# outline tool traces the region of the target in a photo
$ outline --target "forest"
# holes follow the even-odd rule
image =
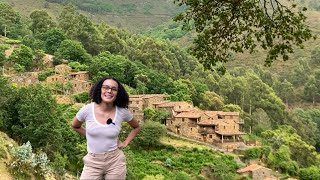
[[[45,179],[48,173],[58,179],[63,179],[69,174],[76,177],[82,168],[82,158],[86,153],[86,141],[69,128],[71,120],[79,108],[79,104],[88,102],[88,92],[70,95],[78,104],[57,104],[53,93],[64,94],[64,86],[49,87],[42,83],[29,86],[19,87],[10,82],[10,76],[22,76],[28,72],[38,72],[38,80],[44,82],[47,77],[55,73],[54,69],[45,67],[42,58],[46,53],[54,56],[53,65],[66,63],[75,71],[88,71],[92,83],[105,76],[114,76],[123,83],[130,94],[167,94],[171,101],[187,101],[202,109],[240,112],[241,117],[244,121],[244,130],[248,135],[244,138],[260,140],[264,146],[249,149],[243,158],[245,162],[251,159],[264,159],[264,163],[270,168],[278,172],[282,178],[295,177],[302,179],[320,179],[320,108],[320,71],[317,67],[320,63],[320,51],[319,40],[312,40],[311,45],[307,44],[304,50],[295,49],[288,61],[281,63],[275,62],[276,69],[268,68],[258,63],[248,66],[247,61],[243,62],[249,54],[232,54],[230,62],[225,65],[227,69],[224,73],[217,68],[209,69],[185,48],[192,43],[178,44],[194,36],[185,30],[179,22],[167,22],[151,31],[135,33],[111,25],[105,22],[97,23],[78,11],[77,8],[91,12],[114,12],[115,8],[101,5],[102,1],[74,1],[72,5],[63,1],[46,1],[52,3],[62,3],[66,4],[59,15],[54,18],[45,9],[32,11],[28,16],[23,16],[7,3],[0,3],[0,65],[3,69],[0,79],[0,130],[16,142],[15,147],[4,147],[0,144],[0,160],[8,158],[5,152],[9,149],[12,157],[8,166],[12,175],[17,179]],[[127,156],[128,166],[128,179],[241,179],[235,171],[241,167],[232,156],[209,149],[176,147],[162,143],[161,139],[166,133],[166,127],[162,123],[164,117],[156,110],[144,120],[142,131],[129,147],[124,150]],[[319,4],[313,0],[303,3],[307,4],[319,18]],[[320,28],[315,24],[310,24],[315,35],[320,34]],[[7,58],[3,52],[16,45],[11,55]],[[135,6],[127,4],[124,11],[134,12]],[[259,55],[265,51],[260,51],[250,57],[265,61]],[[205,174],[200,174],[204,167],[209,171]],[[124,137],[128,127],[124,127],[122,136]],[[176,9],[174,13],[181,11]]]

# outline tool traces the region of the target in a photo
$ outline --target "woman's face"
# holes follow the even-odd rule
[[[115,101],[118,91],[118,83],[115,81],[111,79],[108,79],[104,81],[101,88],[101,96],[102,102],[109,103],[113,103]]]

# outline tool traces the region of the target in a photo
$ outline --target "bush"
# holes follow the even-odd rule
[[[151,149],[157,147],[161,144],[160,142],[160,138],[164,135],[166,134],[166,127],[158,122],[149,121],[147,122],[146,122],[142,125],[141,130],[132,142],[132,147],[137,148],[147,149]]]
[[[182,171],[178,173],[177,172],[176,179],[177,180],[189,180],[190,178],[188,174],[186,172]]]
[[[246,149],[245,156],[244,154],[245,159],[253,159],[260,158],[262,154],[262,150],[259,148],[257,148],[253,147],[255,148],[251,148],[247,150]]]
[[[53,69],[49,69],[44,72],[38,74],[38,80],[40,81],[44,81],[48,78],[47,77],[52,75],[55,74],[55,70]]]
[[[77,103],[84,103],[88,102],[89,98],[89,93],[87,92],[81,92],[83,93],[74,94],[73,97]]]
[[[320,167],[312,166],[310,167],[301,169],[299,173],[299,178],[302,180],[314,180],[312,179],[316,180],[320,179]]]
[[[18,147],[11,150],[12,159],[9,167],[12,174],[18,179],[32,179],[29,177],[34,176],[38,177],[42,179],[44,178],[45,174],[47,174],[49,170],[49,166],[48,165],[49,161],[47,155],[44,153],[38,153],[36,154],[32,153],[32,147],[29,141],[28,142]]]

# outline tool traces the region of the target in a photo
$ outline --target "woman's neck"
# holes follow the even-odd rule
[[[115,106],[113,104],[105,103],[102,102],[102,103],[96,105],[103,111],[105,111],[109,112],[114,110],[115,108]]]

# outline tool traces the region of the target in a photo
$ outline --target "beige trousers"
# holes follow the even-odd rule
[[[115,150],[110,152],[100,153],[89,153],[83,158],[84,166],[83,170],[81,174],[80,180],[103,180],[101,179],[108,180],[125,180],[126,178],[126,159],[124,154],[122,150],[118,149]]]

